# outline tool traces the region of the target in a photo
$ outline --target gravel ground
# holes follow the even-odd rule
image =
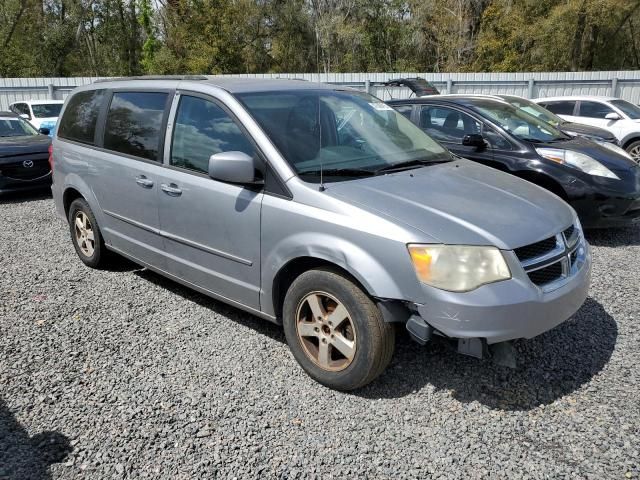
[[[0,204],[0,479],[103,478],[636,478],[640,477],[640,299],[640,228],[590,234],[594,251],[594,280],[588,301],[572,320],[535,339],[517,344],[519,365],[516,371],[456,355],[442,339],[422,348],[401,334],[394,359],[386,373],[369,387],[352,394],[336,393],[313,382],[297,366],[278,327],[190,291],[123,260],[110,271],[97,271],[84,267],[75,254],[65,225],[54,216],[53,201],[46,198],[11,198]]]

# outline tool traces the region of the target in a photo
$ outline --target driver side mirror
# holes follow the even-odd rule
[[[209,159],[208,170],[209,176],[213,179],[225,182],[240,184],[254,184],[261,183],[261,181],[256,181],[255,170],[255,161],[252,157],[243,152],[237,151],[229,151],[212,155]]]
[[[605,115],[605,119],[614,121],[622,119],[618,113],[615,112],[611,112]]]
[[[486,143],[484,137],[480,134],[468,134],[463,137],[462,141],[462,145],[480,148],[485,147]]]

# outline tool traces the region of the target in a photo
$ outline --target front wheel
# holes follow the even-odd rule
[[[286,295],[283,308],[283,323],[288,345],[297,361],[312,378],[325,386],[339,390],[352,390],[368,384],[384,371],[391,359],[395,344],[395,331],[392,325],[385,322],[378,308],[365,292],[349,279],[331,269],[315,269],[302,274],[293,282]]]
[[[639,165],[640,165],[640,140],[633,142],[626,147],[626,150],[632,158],[635,163]]]

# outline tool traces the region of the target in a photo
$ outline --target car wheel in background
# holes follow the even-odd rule
[[[627,146],[626,150],[630,155],[634,161],[635,163],[640,165],[640,140],[633,142]]]
[[[71,237],[75,250],[82,261],[88,266],[94,268],[98,268],[104,265],[107,252],[100,232],[95,217],[88,204],[84,199],[78,198],[71,203],[69,210],[68,219]]]
[[[315,269],[303,273],[291,285],[284,300],[283,313],[284,329],[288,344],[295,358],[311,377],[325,386],[339,390],[353,390],[369,383],[383,372],[391,359],[395,345],[395,331],[392,325],[385,322],[379,309],[362,289],[343,275],[330,269]]]

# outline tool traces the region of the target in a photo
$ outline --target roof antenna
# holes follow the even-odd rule
[[[320,182],[319,191],[324,192],[326,189],[323,182],[323,162],[321,150],[322,150],[322,128],[320,110],[320,95],[318,92],[317,96],[318,114],[319,140],[319,150],[318,150],[320,157]]]

